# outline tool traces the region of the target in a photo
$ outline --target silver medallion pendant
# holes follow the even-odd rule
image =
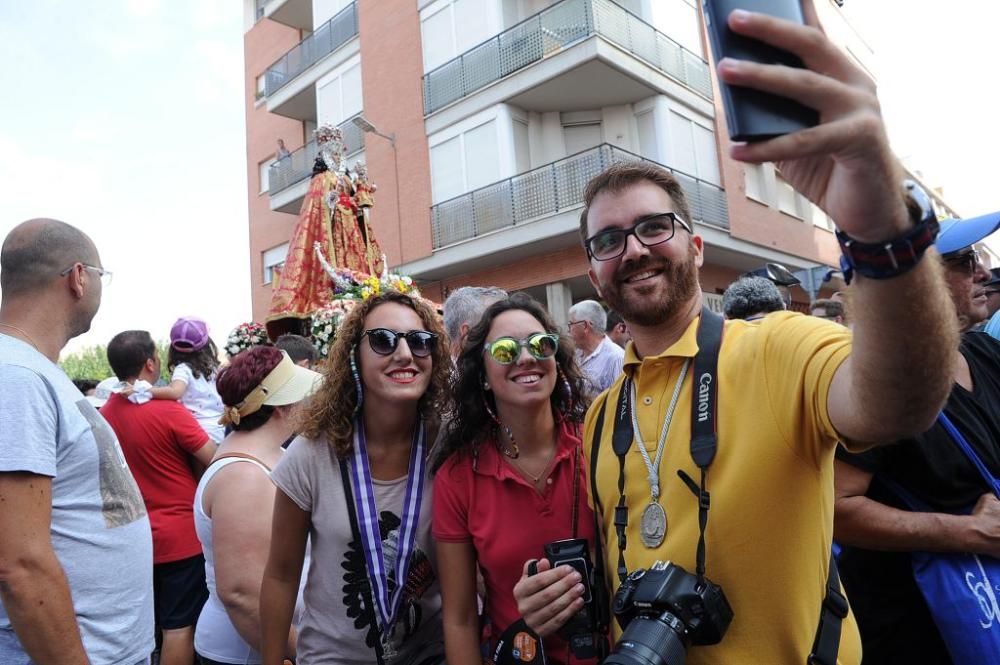
[[[648,548],[658,548],[664,541],[667,529],[667,518],[664,510],[657,502],[652,502],[647,505],[642,514],[640,526],[640,536],[644,545]]]

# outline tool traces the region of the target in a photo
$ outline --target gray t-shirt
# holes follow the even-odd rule
[[[369,619],[371,615],[358,585],[367,575],[363,550],[354,540],[345,496],[338,462],[326,442],[299,438],[292,443],[270,476],[276,486],[302,509],[311,513],[311,557],[304,593],[304,607],[298,628],[297,661],[300,665],[366,665],[375,662],[375,648],[378,632]],[[440,608],[440,592],[430,530],[432,481],[428,477],[425,481],[415,546],[392,639],[398,654],[392,665],[407,665],[444,652]],[[406,477],[393,481],[374,481],[375,496],[387,567],[392,570],[406,484]]]
[[[52,477],[51,538],[56,555],[67,577],[85,650],[93,665],[134,665],[153,651],[152,544],[150,525],[139,490],[126,463],[113,430],[60,369],[31,346],[15,338],[0,333],[0,472],[25,472]],[[29,662],[0,602],[0,664],[19,665]]]

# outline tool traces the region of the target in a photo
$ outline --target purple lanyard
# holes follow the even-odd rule
[[[354,450],[351,462],[352,479],[355,489],[354,500],[368,572],[384,638],[388,636],[394,626],[400,605],[418,528],[424,483],[425,460],[424,455],[424,425],[422,419],[414,431],[406,490],[398,535],[398,545],[394,567],[396,586],[390,597],[386,567],[371,474],[367,452],[363,423],[359,417],[354,421]]]

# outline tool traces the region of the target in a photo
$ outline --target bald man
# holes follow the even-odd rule
[[[51,219],[32,219],[12,229],[0,249],[0,605],[0,662],[5,665],[48,664],[134,665],[148,662],[153,646],[152,557],[150,524],[138,488],[125,462],[113,430],[56,364],[60,351],[70,339],[87,331],[100,305],[103,283],[110,278],[91,239],[73,226]]]

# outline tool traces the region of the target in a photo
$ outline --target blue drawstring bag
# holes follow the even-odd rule
[[[977,663],[1000,662],[1000,560],[987,555],[978,555],[970,553],[946,553],[912,552],[911,558],[915,581],[923,596],[952,658],[955,663]],[[1000,499],[1000,483],[988,470],[947,416],[942,412],[937,419],[976,467],[995,495]],[[880,476],[880,480],[901,498],[914,512],[936,512],[893,481]]]

